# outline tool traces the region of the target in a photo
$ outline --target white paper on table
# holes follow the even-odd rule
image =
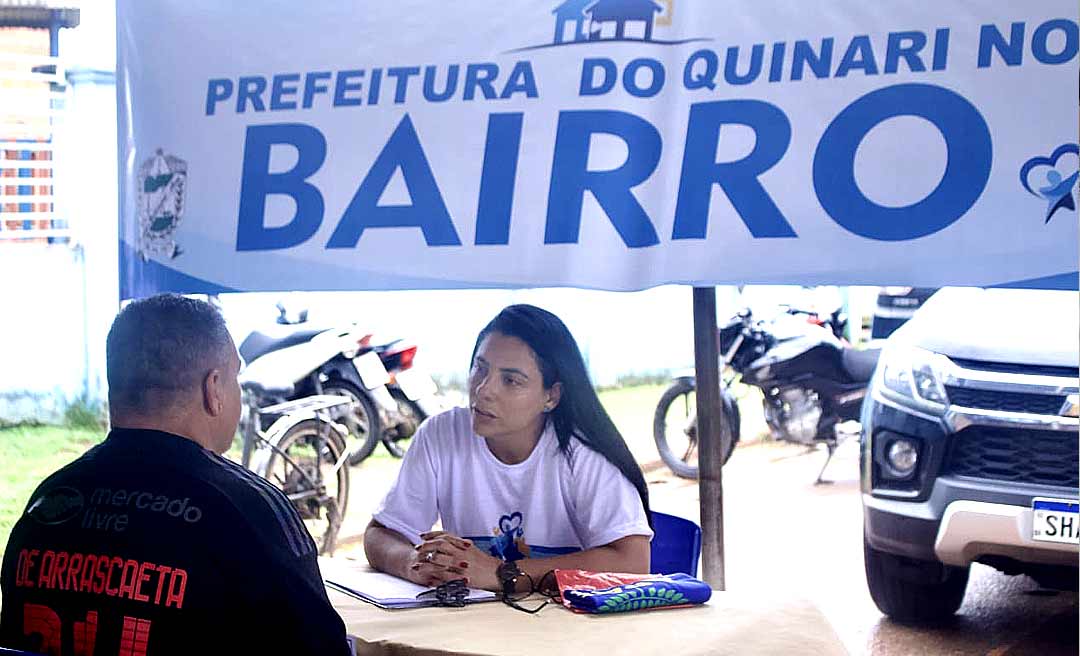
[[[418,600],[418,595],[431,589],[391,575],[376,571],[365,564],[350,564],[349,562],[327,558],[319,558],[319,565],[324,581],[336,589],[384,608],[405,608],[436,605],[436,601],[432,595]],[[472,603],[495,600],[496,596],[493,592],[484,590],[470,589],[465,603]]]

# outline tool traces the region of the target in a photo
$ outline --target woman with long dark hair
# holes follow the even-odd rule
[[[415,435],[395,483],[375,513],[363,539],[368,560],[373,567],[426,586],[465,577],[472,587],[502,590],[506,581],[523,590],[554,568],[637,573],[649,572],[650,531],[648,493],[642,472],[597,397],[576,342],[562,321],[551,313],[528,304],[506,307],[480,332],[473,350],[469,379],[469,408],[457,408],[427,419]],[[430,531],[438,519],[444,531]]]

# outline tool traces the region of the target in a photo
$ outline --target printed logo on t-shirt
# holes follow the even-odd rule
[[[463,536],[472,541],[477,548],[503,560],[510,561],[526,558],[549,557],[581,551],[578,547],[568,547],[527,544],[524,538],[524,527],[523,514],[519,512],[514,512],[500,517],[499,526],[494,528],[492,532],[494,537],[486,536]]]
[[[64,486],[48,490],[31,503],[26,512],[29,517],[40,524],[49,525],[58,525],[73,519],[81,513],[85,505],[82,493],[75,488]]]
[[[499,524],[493,531],[494,538],[489,548],[490,554],[506,561],[519,560],[528,557],[530,550],[524,539],[523,520],[523,515],[519,510],[510,514],[500,517]]]

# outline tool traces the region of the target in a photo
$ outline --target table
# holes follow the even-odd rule
[[[462,608],[429,608],[385,610],[329,588],[330,600],[341,615],[351,636],[357,636],[357,656],[469,654],[475,656],[549,656],[566,653],[607,656],[663,654],[667,656],[769,654],[808,654],[814,656],[844,655],[848,653],[821,612],[807,600],[738,592],[715,592],[707,604],[690,608],[656,610],[600,616],[576,614],[554,603],[532,616],[497,602],[475,604]],[[535,600],[525,602],[531,609]]]

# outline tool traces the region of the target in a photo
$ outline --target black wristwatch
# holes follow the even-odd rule
[[[518,565],[516,561],[504,561],[496,568],[496,576],[504,596],[513,595],[516,591],[517,580],[527,575]]]

